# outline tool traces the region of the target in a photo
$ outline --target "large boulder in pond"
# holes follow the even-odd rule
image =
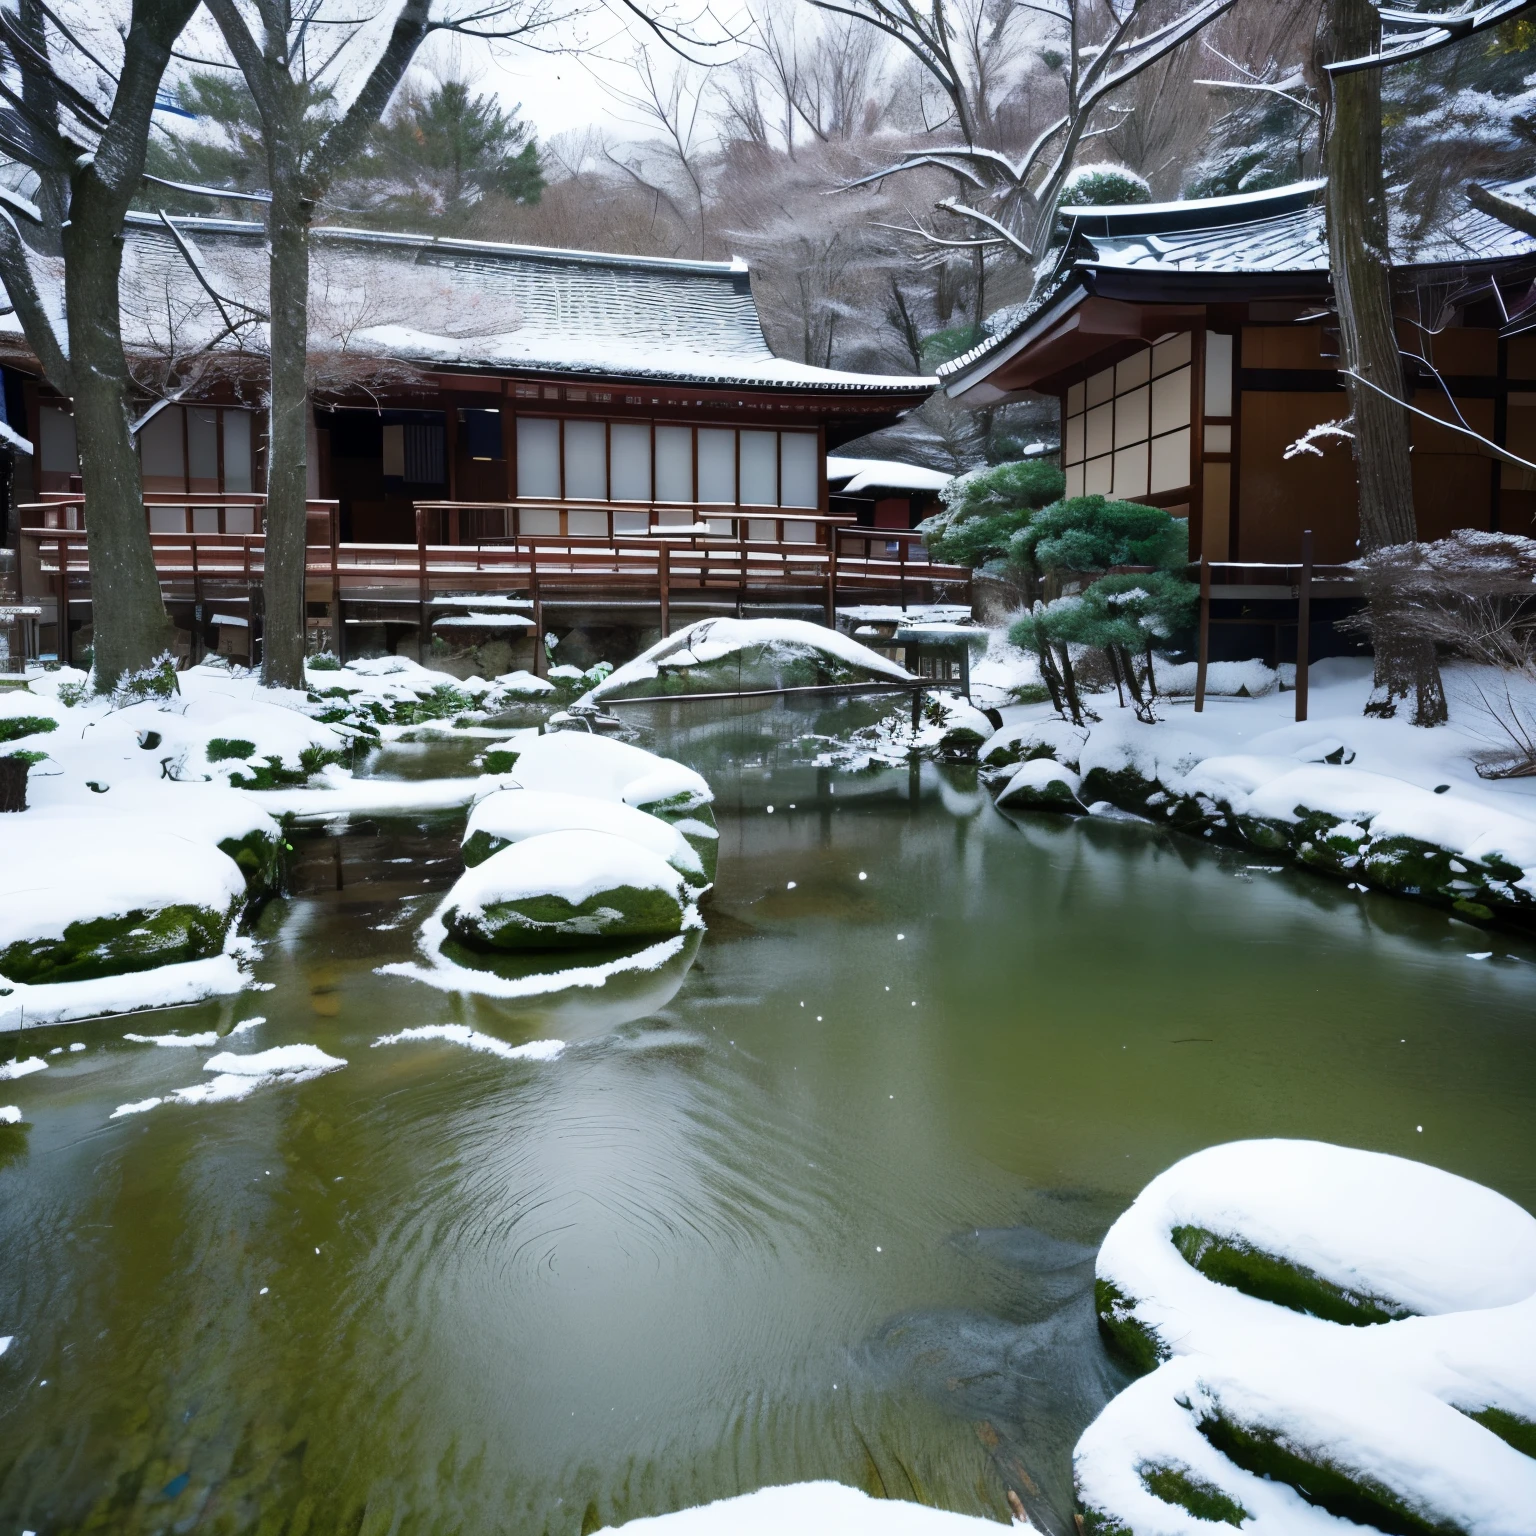
[[[683,876],[657,854],[624,837],[601,831],[567,830],[540,834],[508,845],[465,872],[449,893],[442,918],[450,935],[472,948],[495,951],[578,948],[676,936],[694,915]]]
[[[593,831],[624,838],[665,860],[692,886],[704,886],[709,879],[701,856],[674,824],[625,804],[573,794],[511,788],[488,795],[474,806],[467,823],[462,845],[465,865],[472,868],[507,846],[557,831]]]
[[[246,880],[234,859],[195,833],[179,833],[130,819],[99,815],[71,819],[28,815],[0,823],[0,855],[10,875],[0,893],[0,975],[9,982],[33,984],[76,981],[121,974],[218,955],[247,898]]]
[[[703,776],[681,764],[620,741],[582,731],[561,731],[518,741],[516,754],[506,772],[523,789],[578,795],[619,802],[670,819],[697,813],[712,802],[714,796]]]

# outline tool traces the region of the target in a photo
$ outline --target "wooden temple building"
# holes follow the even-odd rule
[[[1067,208],[1068,239],[1045,295],[973,350],[939,369],[943,387],[956,402],[981,407],[1043,393],[1060,401],[1063,463],[1069,494],[1097,493],[1159,505],[1188,518],[1191,558],[1210,561],[1220,585],[1242,587],[1220,618],[1282,628],[1294,623],[1293,591],[1304,531],[1312,531],[1314,558],[1322,567],[1353,559],[1358,535],[1354,467],[1347,437],[1326,435],[1293,449],[1311,428],[1346,418],[1349,409],[1339,368],[1320,181],[1242,196],[1104,208]],[[1536,474],[1493,459],[1473,438],[1437,424],[1453,420],[1524,457],[1536,460],[1536,241],[1469,207],[1442,233],[1416,246],[1394,236],[1394,283],[1407,398],[1425,415],[1412,417],[1414,503],[1420,538],[1435,539],[1458,527],[1536,533]],[[1536,207],[1535,180],[1501,188],[1503,196]],[[1251,655],[1252,634],[1228,638]],[[1317,613],[1321,642],[1333,613]],[[1290,647],[1275,636],[1274,659]]]
[[[327,228],[316,230],[311,283],[313,388],[308,458],[311,505],[310,610],[313,623],[362,626],[368,643],[396,644],[400,625],[426,635],[443,598],[484,595],[649,606],[736,609],[744,603],[831,608],[846,590],[862,601],[931,596],[934,578],[964,584],[968,573],[923,567],[919,541],[859,538],[857,512],[829,505],[828,450],[902,418],[931,394],[933,379],[861,375],[775,357],[762,330],[746,264],[631,257]],[[139,439],[146,512],[173,617],[208,645],[211,609],[258,602],[265,466],[264,233],[255,223],[129,216],[122,281],[125,341],[146,388]],[[16,449],[12,526],[26,595],[44,604],[44,635],[62,603],[77,631],[89,618],[84,506],[69,402],[47,386],[12,313],[0,320],[7,441]]]

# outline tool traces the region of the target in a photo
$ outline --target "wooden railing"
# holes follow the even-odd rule
[[[826,542],[729,538],[700,534],[691,526],[629,537],[534,536],[440,544],[426,542],[428,511],[421,510],[417,545],[341,542],[334,507],[312,509],[305,587],[311,601],[326,595],[335,625],[336,649],[344,654],[342,606],[364,601],[413,604],[423,647],[429,631],[433,602],[444,594],[526,594],[537,639],[543,636],[543,604],[553,590],[597,602],[629,594],[658,601],[663,632],[669,632],[672,601],[703,594],[741,602],[818,600],[831,626],[840,592],[904,602],[913,588],[934,595],[934,584],[969,587],[968,569],[908,560],[911,540],[892,539],[888,530],[852,530],[840,519],[819,519]],[[149,535],[166,601],[242,606],[254,625],[261,606],[255,597],[263,576],[263,535],[190,531]],[[62,615],[72,602],[89,601],[90,567],[85,532],[65,526],[24,528],[23,580],[29,570]],[[873,545],[898,543],[897,557]],[[849,538],[863,553],[842,552]]]
[[[1297,604],[1295,623],[1297,638],[1295,721],[1303,722],[1308,718],[1311,608],[1313,597],[1345,597],[1359,595],[1356,574],[1349,565],[1314,565],[1312,530],[1305,530],[1301,537],[1301,559],[1291,563],[1199,560],[1200,591],[1195,711],[1204,710],[1209,659],[1209,634],[1211,623],[1245,624],[1268,623],[1288,628],[1288,621],[1247,616],[1212,618],[1212,601],[1293,601]],[[1286,579],[1263,579],[1268,574]]]

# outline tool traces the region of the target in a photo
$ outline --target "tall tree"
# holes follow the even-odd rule
[[[1098,116],[1113,94],[1233,7],[1237,0],[1178,0],[1171,19],[1158,24],[1152,19],[1168,10],[1159,0],[1034,0],[1019,9],[1044,14],[1059,33],[1063,110],[1015,160],[997,142],[995,55],[1007,36],[1000,23],[977,27],[971,11],[931,0],[926,8],[909,0],[810,0],[821,9],[857,18],[887,34],[909,51],[949,101],[957,142],[920,152],[848,184],[854,187],[929,165],[950,172],[961,195],[940,201],[938,210],[985,231],[973,244],[978,249],[1005,248],[1032,266],[1043,258],[1055,226],[1057,206],[1083,143],[1105,129]],[[984,20],[992,15],[990,8],[973,4]],[[957,243],[930,235],[936,245]]]
[[[1361,549],[1366,553],[1416,539],[1408,415],[1403,402],[1403,368],[1395,326],[1389,241],[1389,214],[1383,170],[1380,73],[1375,70],[1354,71],[1333,80],[1324,69],[1323,142],[1330,269],[1339,323],[1341,352],[1352,411]],[[1413,697],[1415,724],[1443,723],[1448,712],[1432,641],[1380,636],[1375,647],[1375,688],[1367,712],[1391,716],[1403,699]],[[1380,45],[1380,18],[1370,0],[1330,0],[1323,13],[1319,41],[1324,59],[1349,59],[1374,52]]]
[[[135,0],[122,34],[120,60],[101,60],[57,12],[29,4],[23,16],[0,10],[0,68],[21,86],[1,81],[0,149],[37,174],[41,188],[37,205],[7,193],[0,208],[0,273],[28,340],[52,385],[73,400],[87,511],[86,528],[92,580],[95,685],[104,691],[154,663],[168,649],[172,631],[161,597],[141,494],[139,462],[132,433],[134,393],[122,340],[119,293],[124,217],[140,187],[152,114],[171,50],[196,8],[197,0]],[[17,220],[26,225],[41,249],[63,256],[63,315],[50,300],[51,277],[38,269]]]
[[[383,186],[384,193],[374,210],[389,217],[428,215],[454,225],[462,222],[473,206],[490,193],[517,203],[537,204],[546,183],[531,125],[519,120],[517,107],[507,113],[491,95],[473,94],[467,81],[451,78],[441,80],[429,91],[407,89],[398,96],[385,121],[376,128],[357,174]]]

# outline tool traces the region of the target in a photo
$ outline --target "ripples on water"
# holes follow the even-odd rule
[[[1106,1226],[1157,1169],[1193,1148],[1248,1134],[1315,1135],[1428,1158],[1536,1204],[1530,947],[1497,939],[1495,962],[1468,962],[1469,930],[1439,915],[1292,873],[1247,875],[1242,859],[1131,826],[1003,819],[964,773],[899,769],[849,777],[803,767],[792,741],[856,717],[775,710],[701,716],[650,718],[650,741],[706,771],[720,796],[721,878],[692,968],[515,1005],[441,994],[374,968],[411,956],[416,927],[457,874],[458,818],[409,818],[301,840],[293,896],[262,915],[264,993],[177,1012],[156,1029],[225,1029],[259,1011],[269,1020],[234,1049],[307,1041],[349,1061],[345,1071],[224,1106],[169,1106],[109,1124],[111,1109],[195,1080],[206,1052],[127,1045],[122,1021],[35,1032],[27,1051],[84,1039],[91,1048],[9,1088],[30,1124],[0,1142],[0,1331],[18,1336],[0,1365],[0,1528],[118,1532],[576,1532],[772,1483],[820,1477],[1005,1519],[1010,1488],[1048,1531],[1070,1531],[1070,1445],[1122,1379],[1100,1348],[1091,1311],[1092,1256]],[[556,1061],[507,1060],[429,1038],[373,1048],[381,1035],[447,1022],[519,1042],[565,1039]],[[399,753],[386,772],[455,771],[462,747]]]

